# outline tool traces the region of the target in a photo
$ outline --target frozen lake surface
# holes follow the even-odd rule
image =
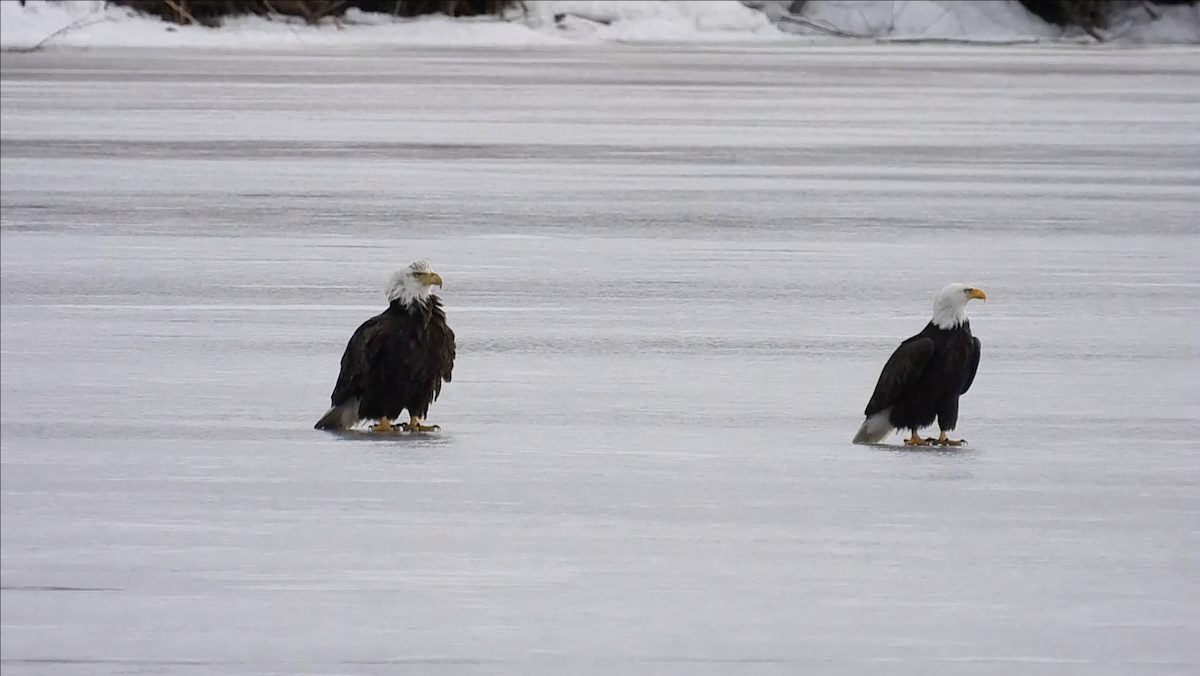
[[[1194,50],[829,46],[340,53],[335,57],[188,52],[4,54],[0,59],[2,280],[2,643],[4,674],[188,674],[1195,674],[1200,666],[1200,133],[1200,59]],[[454,379],[429,415],[445,432],[427,439],[354,438],[317,432],[349,333],[380,308],[387,272],[422,256],[439,271],[460,351]],[[895,345],[927,322],[933,292],[951,280],[980,285],[990,298],[969,308],[984,358],[959,420],[963,451],[921,452],[850,445],[880,368]]]

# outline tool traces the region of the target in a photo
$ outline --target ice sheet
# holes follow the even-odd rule
[[[709,673],[1192,674],[1200,665],[1198,369],[1200,109],[1196,58],[1167,49],[1101,54],[1064,50],[846,47],[826,49],[665,49],[406,52],[336,58],[161,53],[154,59],[117,53],[0,55],[0,461],[2,664],[8,674]],[[387,272],[421,256],[437,268],[461,351],[454,378],[429,416],[445,433],[423,440],[348,439],[316,432],[348,334],[380,306]],[[933,292],[953,279],[980,285],[990,299],[969,309],[984,347],[980,374],[962,406],[963,452],[878,451],[849,444],[881,365],[895,344],[927,322]]]

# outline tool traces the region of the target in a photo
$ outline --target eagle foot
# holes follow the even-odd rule
[[[929,441],[938,445],[956,447],[966,445],[967,443],[966,439],[958,440],[952,440],[948,438],[944,431],[938,439],[929,439]]]
[[[440,426],[436,425],[422,425],[417,417],[412,417],[409,423],[401,423],[400,428],[404,431],[415,434],[429,432],[440,431]]]
[[[903,441],[906,446],[923,446],[934,445],[938,443],[938,440],[931,438],[923,438],[919,436],[914,429],[910,438]]]
[[[379,424],[370,426],[369,430],[372,432],[393,432],[396,428],[391,423],[390,419],[382,418]]]

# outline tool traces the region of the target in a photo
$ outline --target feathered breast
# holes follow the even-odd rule
[[[432,388],[434,397],[440,392],[442,382],[451,380],[456,351],[455,335],[448,325],[439,299],[431,296],[427,303],[405,306],[395,302],[384,312],[364,322],[351,337],[343,354],[340,373],[331,398],[334,407],[350,398],[378,392],[383,390]]]

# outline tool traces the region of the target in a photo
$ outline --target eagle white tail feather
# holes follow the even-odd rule
[[[353,398],[341,404],[331,408],[315,425],[315,429],[332,430],[344,430],[352,427],[360,421],[358,413],[360,398]]]
[[[894,429],[888,420],[890,412],[890,407],[865,419],[852,442],[856,444],[874,444],[882,442]]]

